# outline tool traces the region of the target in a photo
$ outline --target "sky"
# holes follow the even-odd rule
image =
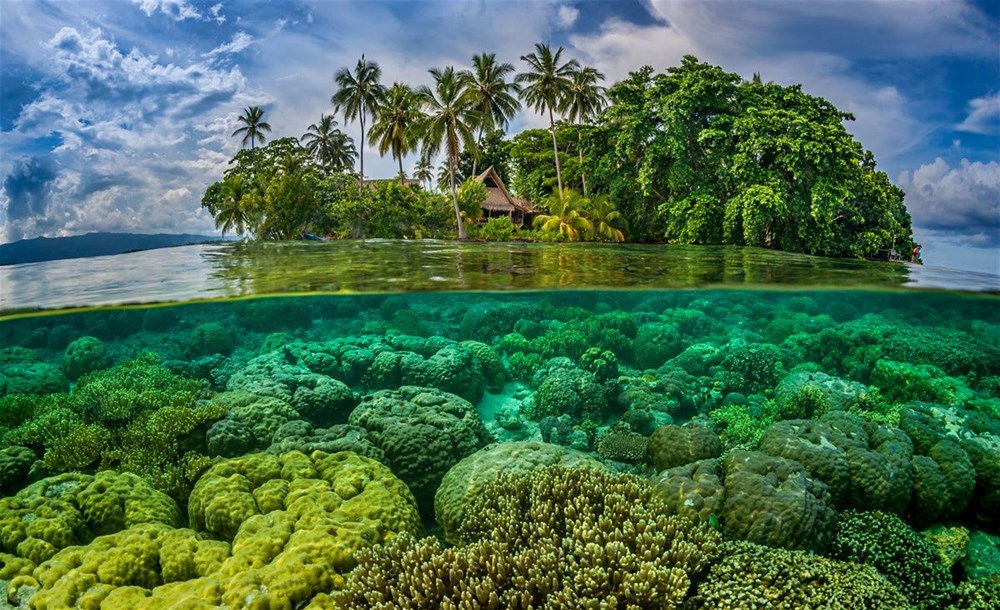
[[[522,69],[519,59],[541,41],[566,47],[566,54],[603,71],[609,86],[645,64],[664,71],[689,53],[748,79],[757,71],[765,81],[797,84],[857,117],[845,126],[877,159],[878,165],[904,192],[926,263],[1000,274],[1000,0],[449,0],[397,1],[67,0],[0,0],[0,243],[41,236],[61,236],[97,231],[215,233],[213,219],[199,205],[206,186],[220,179],[240,142],[231,136],[243,107],[261,104],[273,129],[270,137],[299,136],[324,113],[332,113],[333,73],[355,64],[362,53],[382,66],[384,83],[432,84],[429,67],[468,68],[473,54],[490,52]],[[395,162],[366,147],[366,174],[372,178],[394,176]],[[508,132],[548,125],[544,118],[522,110]],[[361,127],[339,118],[341,128],[358,141]]]

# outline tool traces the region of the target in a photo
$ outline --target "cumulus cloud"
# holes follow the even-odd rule
[[[965,120],[960,124],[956,126],[957,130],[981,134],[992,135],[1000,134],[1000,93],[971,99],[968,105],[969,113]]]
[[[148,16],[152,16],[154,12],[159,12],[177,21],[182,21],[188,19],[203,19],[202,14],[191,4],[185,0],[131,0]],[[216,13],[214,6],[211,12]]]
[[[914,227],[933,232],[950,234],[954,240],[968,246],[986,248],[1000,248],[1000,161],[974,162],[964,159],[954,168],[942,158],[937,158],[933,163],[922,165],[915,170],[902,172],[896,181],[906,194],[906,205],[912,216]]]
[[[580,13],[578,9],[572,6],[566,5],[560,5],[557,10],[557,25],[565,30],[573,26],[576,22]]]
[[[134,49],[126,51],[101,30],[63,27],[45,44],[50,53],[46,89],[24,106],[4,140],[19,148],[50,134],[58,134],[57,145],[45,156],[32,157],[13,165],[6,163],[0,197],[6,217],[2,237],[5,241],[44,234],[62,234],[99,230],[211,232],[211,221],[199,212],[199,195],[225,168],[237,145],[226,137],[235,121],[235,108],[255,98],[239,68],[217,66],[213,61],[167,62]]]

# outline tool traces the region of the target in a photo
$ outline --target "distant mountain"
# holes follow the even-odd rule
[[[153,249],[197,243],[222,241],[220,237],[191,234],[142,234],[95,232],[76,236],[52,238],[40,237],[0,245],[0,265],[10,265],[34,262],[118,254],[132,251]]]

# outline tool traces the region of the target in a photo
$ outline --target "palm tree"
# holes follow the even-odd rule
[[[321,114],[320,121],[309,126],[306,132],[301,139],[309,153],[315,158],[320,165],[329,171],[335,171],[352,166],[357,154],[353,141],[345,134],[336,128],[337,123],[333,115]]]
[[[589,199],[588,214],[592,223],[594,236],[597,240],[604,241],[625,242],[625,236],[624,232],[629,224],[614,203],[609,200],[607,196],[602,194]]]
[[[481,120],[479,113],[474,109],[471,98],[464,94],[461,82],[453,67],[449,66],[442,71],[436,68],[429,71],[436,81],[435,90],[423,85],[418,90],[427,116],[424,126],[424,155],[429,157],[444,149],[448,162],[450,188],[452,195],[458,230],[458,236],[461,241],[467,238],[457,198],[455,180],[459,155],[463,148],[475,151],[475,142],[473,129]]]
[[[596,83],[604,79],[604,74],[592,67],[587,66],[574,72],[572,78],[571,88],[566,100],[566,108],[567,118],[571,121],[581,125],[595,117],[606,105],[605,93],[606,89]],[[578,148],[583,194],[587,198],[587,190],[586,179],[583,167],[582,140],[582,132],[578,130]]]
[[[227,232],[232,231],[239,236],[244,234],[250,221],[249,214],[244,203],[244,197],[252,191],[252,185],[239,174],[235,174],[223,180],[222,187],[221,205],[215,216],[215,224],[217,229],[221,229],[223,238]]]
[[[591,234],[594,228],[591,222],[582,214],[587,202],[575,190],[566,189],[554,193],[543,202],[550,212],[536,216],[532,225],[544,232],[557,232],[565,237],[569,241],[577,241]]]
[[[379,153],[383,156],[390,151],[393,157],[398,160],[400,178],[401,182],[405,176],[402,163],[402,157],[417,147],[417,129],[422,118],[420,110],[420,100],[416,94],[408,85],[396,82],[387,92],[369,134],[369,143],[378,146]]]
[[[378,63],[366,60],[363,54],[352,73],[347,67],[339,69],[333,78],[338,87],[331,99],[336,111],[343,110],[346,120],[359,120],[361,127],[361,140],[359,185],[364,183],[364,166],[363,157],[365,138],[365,117],[376,115],[385,90],[379,82],[382,73]]]
[[[236,130],[231,134],[232,138],[242,133],[244,135],[240,146],[245,146],[248,141],[251,143],[251,147],[255,149],[255,143],[258,138],[263,145],[266,139],[262,132],[271,132],[271,127],[268,122],[263,121],[263,117],[265,110],[259,106],[250,106],[244,109],[243,113],[237,120],[245,125]]]
[[[429,186],[434,177],[433,168],[428,158],[422,155],[421,155],[413,171],[413,177],[421,182],[421,184],[426,184]]]
[[[463,71],[458,74],[467,95],[472,98],[474,107],[482,116],[483,120],[479,126],[477,143],[481,145],[484,131],[499,128],[504,129],[520,108],[520,104],[515,96],[521,89],[515,82],[506,82],[506,76],[516,70],[511,63],[497,63],[494,53],[473,55],[473,71]],[[477,158],[473,158],[472,174],[476,175]]]
[[[535,43],[535,52],[521,57],[529,66],[529,71],[516,75],[515,83],[527,85],[520,92],[521,98],[537,112],[548,113],[550,121],[550,128],[553,144],[558,187],[559,191],[563,190],[554,121],[554,112],[562,110],[572,86],[572,76],[579,67],[577,60],[569,60],[564,63],[559,63],[564,50],[561,46],[553,53],[548,44]]]

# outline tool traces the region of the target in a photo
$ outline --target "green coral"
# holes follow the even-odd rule
[[[871,374],[871,384],[879,389],[886,400],[897,403],[903,403],[914,400],[951,405],[961,405],[975,397],[975,393],[961,380],[946,375],[944,371],[934,366],[926,364],[912,364],[884,359],[877,362]]]
[[[367,430],[371,442],[384,453],[394,473],[409,486],[423,511],[428,514],[432,511],[434,494],[443,477],[450,467],[493,440],[472,404],[458,396],[434,389],[414,386],[403,386],[396,390],[384,390],[365,397],[349,418],[349,423]]]
[[[560,366],[549,370],[544,376],[534,396],[528,415],[533,419],[538,420],[550,416],[568,415],[577,420],[587,419],[602,420],[608,407],[608,399],[606,390],[591,372],[572,366]]]
[[[104,342],[95,337],[83,336],[72,342],[65,350],[62,361],[62,368],[67,377],[71,380],[75,380],[84,375],[105,368],[111,364]]]
[[[727,349],[721,365],[732,374],[729,390],[742,391],[758,393],[773,389],[785,375],[781,352],[775,345],[758,343],[732,345]]]
[[[466,516],[469,504],[483,489],[485,485],[503,473],[511,474],[524,473],[547,466],[561,466],[567,468],[578,468],[582,467],[602,469],[606,468],[603,464],[585,453],[559,445],[534,441],[518,441],[512,442],[491,444],[464,458],[448,470],[435,494],[434,505],[436,520],[443,530],[445,539],[453,544],[458,542],[458,532]]]
[[[160,364],[158,356],[150,352],[146,352],[133,359],[110,369],[89,374],[79,380],[74,390],[74,401],[89,420],[109,426],[121,426],[132,420],[140,413],[170,406],[192,405],[197,399],[207,397],[207,389],[203,382],[180,377]]]
[[[187,338],[184,351],[188,358],[194,359],[215,354],[229,355],[236,348],[236,339],[231,329],[217,322],[209,322],[196,326]]]
[[[155,490],[138,476],[127,473],[100,472],[96,476],[68,473],[43,479],[26,487],[13,496],[0,499],[0,551],[18,556],[39,564],[66,547],[87,543],[96,536],[119,531],[136,524],[153,522],[174,526],[180,525],[180,513],[176,503],[169,497]]]
[[[479,605],[498,608],[596,608],[601,607],[679,609],[694,581],[716,557],[722,541],[719,533],[667,515],[661,503],[651,496],[648,482],[631,475],[614,475],[588,468],[574,469],[547,467],[525,473],[498,475],[472,501],[469,513],[477,516],[466,520],[460,531],[461,547],[442,549],[437,539],[416,540],[402,536],[386,547],[358,553],[359,564],[343,592],[334,596],[343,608],[402,607],[416,599],[428,607],[441,608]]]
[[[871,568],[811,555],[802,552],[771,548],[744,542],[727,542],[724,546],[724,558],[715,564],[686,605],[685,610],[712,610],[722,608],[737,610],[749,610],[757,608],[793,608],[803,610],[910,610],[907,600],[889,583]]]
[[[734,403],[726,404],[711,411],[709,416],[725,446],[729,448],[739,447],[744,448],[755,447],[766,429],[776,420],[776,409],[772,401],[766,401],[761,404],[738,404]]]
[[[847,511],[842,513],[834,540],[829,553],[834,558],[872,566],[882,574],[904,595],[914,608],[929,610],[942,607],[949,598],[953,587],[949,570],[939,558],[938,550],[930,540],[913,530],[898,517],[890,513]]]

